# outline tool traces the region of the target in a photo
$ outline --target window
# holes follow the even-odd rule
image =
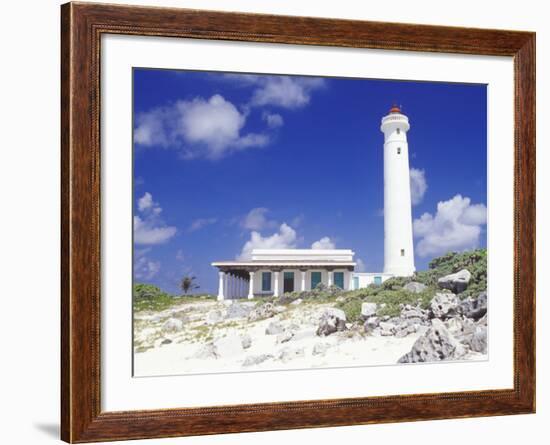
[[[377,285],[381,285],[382,283],[382,277],[380,276],[375,276],[374,279],[374,284]]]
[[[262,272],[262,291],[267,292],[271,290],[271,272]]]
[[[401,249],[401,255],[402,257],[405,256],[405,249]]]
[[[354,290],[360,289],[359,288],[359,277],[353,277],[353,286]]]
[[[340,288],[340,289],[344,289],[344,272],[334,272],[334,285]]]
[[[315,289],[318,284],[321,283],[321,272],[311,272],[311,289]]]
[[[397,154],[401,154],[401,147],[398,147],[397,150]]]
[[[400,128],[397,128],[396,132],[398,133],[396,134],[400,134]]]

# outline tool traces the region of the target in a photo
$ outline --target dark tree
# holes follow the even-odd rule
[[[189,292],[199,288],[200,286],[195,283],[196,277],[194,276],[186,276],[181,280],[180,285],[180,287],[182,290],[184,294],[190,293]]]

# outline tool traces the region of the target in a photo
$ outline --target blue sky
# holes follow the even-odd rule
[[[253,247],[330,247],[354,249],[361,270],[372,272],[383,270],[383,138],[379,122],[394,102],[401,105],[412,126],[408,134],[411,170],[416,269],[425,269],[432,258],[450,250],[463,250],[486,245],[487,162],[486,151],[486,85],[359,79],[253,75],[146,69],[134,69],[134,281],[149,282],[175,293],[182,275],[195,274],[203,292],[216,292],[217,271],[209,265],[212,261],[245,258]]]

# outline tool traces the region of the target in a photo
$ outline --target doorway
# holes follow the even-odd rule
[[[294,272],[284,272],[283,278],[284,276],[283,289],[283,293],[289,293],[294,291]]]

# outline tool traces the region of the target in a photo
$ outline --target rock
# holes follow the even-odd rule
[[[207,359],[217,359],[216,348],[212,343],[209,344],[204,345],[194,354],[193,358],[206,360]]]
[[[447,329],[442,321],[438,319],[433,319],[431,328],[422,336],[417,339],[410,352],[401,357],[397,363],[412,363],[451,360],[456,360],[462,358],[466,355],[467,351],[464,345],[457,340]]]
[[[287,362],[291,360],[305,356],[305,352],[304,348],[292,349],[291,349],[287,347],[280,351],[280,352],[277,358],[283,362]]]
[[[169,318],[162,326],[162,330],[165,332],[175,332],[179,331],[183,329],[183,321],[179,319],[173,318]]]
[[[252,338],[251,337],[249,334],[245,334],[241,336],[241,344],[243,349],[247,349],[251,346],[252,342]]]
[[[239,336],[235,335],[231,335],[229,336],[220,338],[214,341],[214,345],[216,349],[216,356],[220,358],[224,358],[233,357],[243,352],[242,340]]]
[[[377,327],[379,326],[380,321],[379,317],[375,316],[371,316],[373,317],[370,317],[365,321],[364,326],[366,332],[369,332],[373,330]]]
[[[318,336],[326,336],[338,331],[342,331],[346,329],[346,317],[345,312],[341,310],[336,308],[329,308],[325,310],[322,316],[318,326],[317,333]]]
[[[449,293],[440,292],[435,295],[430,304],[430,308],[433,315],[436,318],[444,319],[449,318],[458,314],[460,310],[459,307],[459,299],[455,294]]]
[[[477,321],[484,316],[487,312],[487,292],[482,292],[475,298],[469,297],[463,300],[460,304],[460,309],[462,314]]]
[[[304,301],[300,298],[299,298],[295,300],[290,303],[292,305],[299,305]]]
[[[272,317],[275,315],[274,304],[267,302],[251,310],[248,316],[248,321],[255,321]]]
[[[466,289],[471,278],[471,273],[467,269],[463,269],[455,273],[447,275],[438,279],[438,284],[440,288],[445,289],[451,290],[452,292],[457,294],[462,292]]]
[[[224,319],[224,313],[220,310],[212,310],[207,313],[205,322],[210,325],[218,323]]]
[[[230,319],[239,318],[247,318],[252,310],[253,308],[251,304],[241,303],[235,303],[227,307],[226,318]]]
[[[396,328],[395,324],[388,322],[380,322],[379,326],[380,328],[380,335],[385,336],[390,336],[394,334]]]
[[[476,326],[475,331],[467,343],[471,350],[485,354],[487,353],[487,327],[483,326]]]
[[[418,294],[426,290],[427,286],[422,283],[416,282],[413,281],[403,286],[403,289],[409,292]]]
[[[247,367],[255,365],[257,365],[266,361],[266,360],[274,358],[274,356],[270,354],[260,354],[262,355],[249,356],[245,359],[242,365],[243,367]]]
[[[416,318],[421,319],[425,318],[425,314],[419,309],[417,308],[413,308],[409,309],[405,307],[401,312],[401,317],[407,319]]]
[[[377,304],[375,303],[363,302],[361,308],[361,314],[362,318],[366,320],[367,319],[372,316],[376,315],[377,311]]]
[[[312,351],[312,355],[324,355],[328,349],[329,349],[330,345],[329,343],[316,343],[313,348]]]
[[[160,344],[160,345],[164,345],[171,344],[172,342],[172,340],[168,339],[163,339]]]
[[[267,335],[274,335],[281,334],[284,330],[283,326],[278,322],[276,321],[272,321],[267,327],[265,331],[266,336]]]
[[[276,342],[279,343],[285,343],[289,341],[293,338],[294,334],[292,331],[288,330],[286,330],[277,336]]]
[[[277,305],[273,307],[273,311],[277,314],[279,314],[286,311],[288,309],[284,306],[280,305]]]

